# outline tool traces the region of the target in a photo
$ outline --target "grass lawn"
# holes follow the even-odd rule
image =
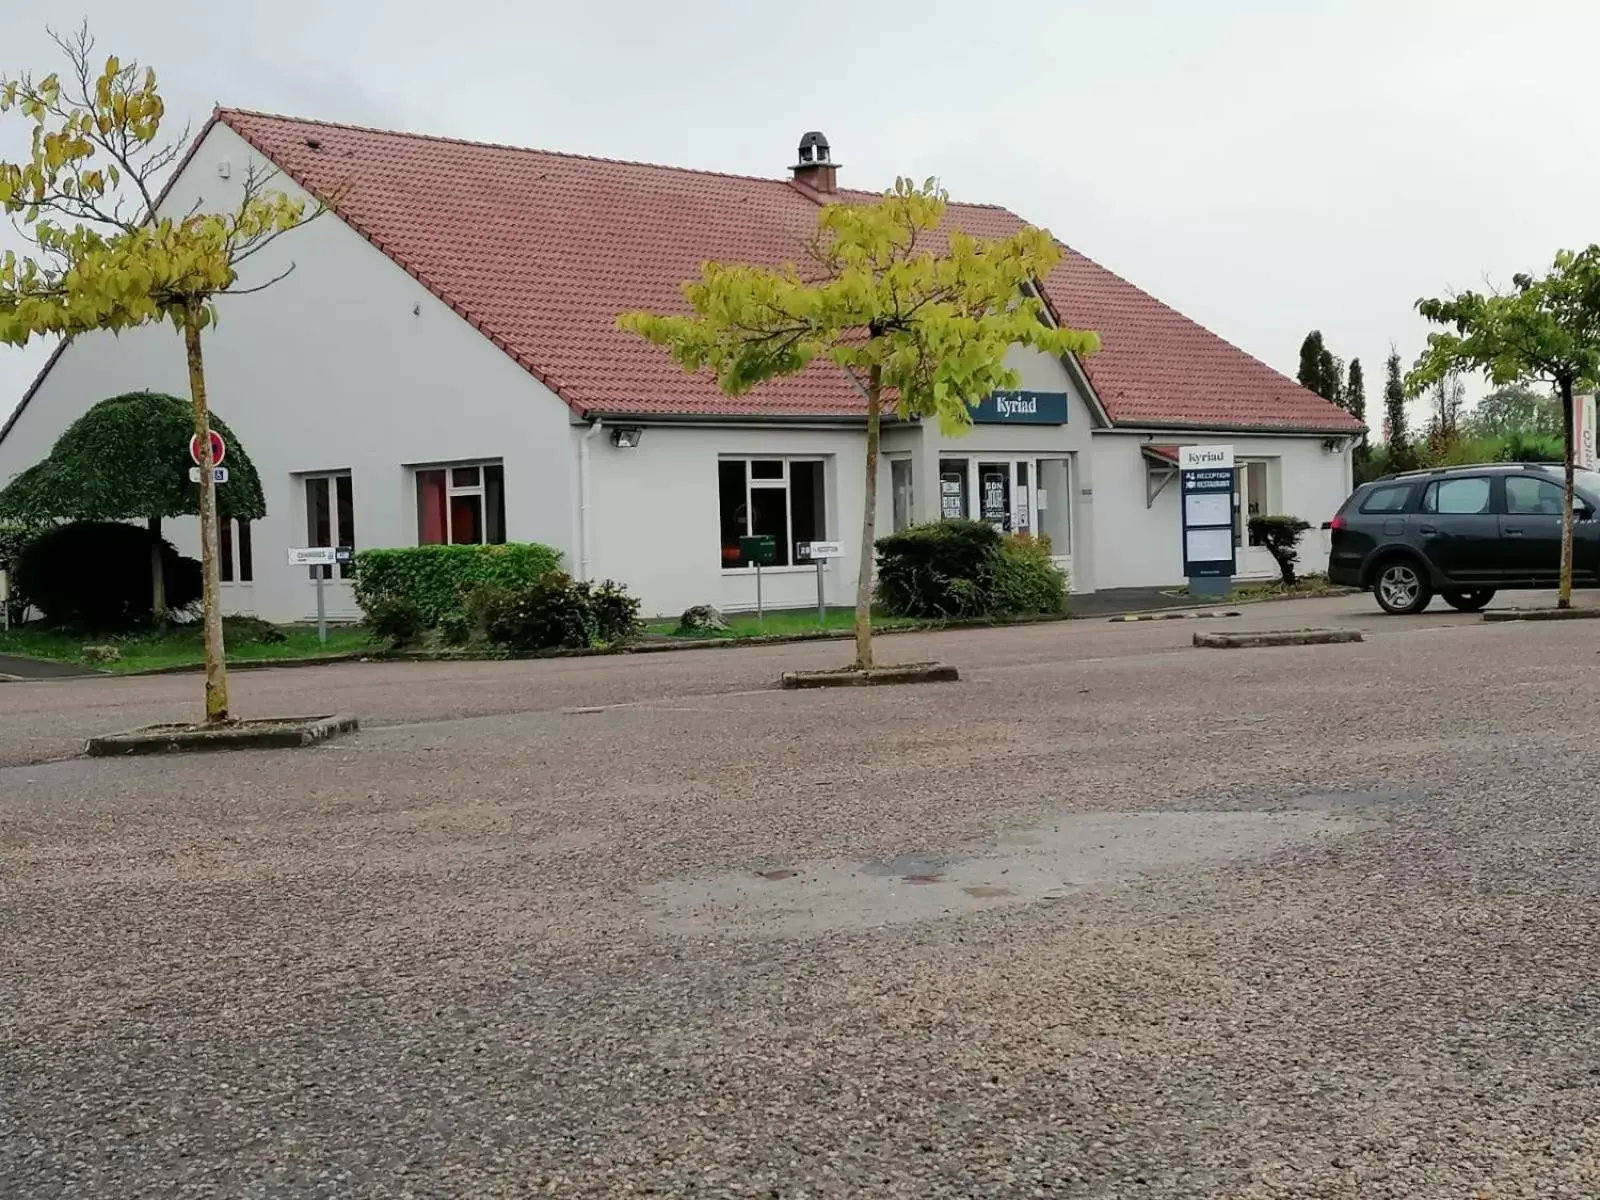
[[[31,626],[0,633],[0,654],[81,663],[116,674],[201,663],[203,659],[202,633],[197,625],[184,625],[162,632],[149,632],[119,636],[76,635]],[[285,635],[284,641],[259,641],[243,630],[226,631],[224,638],[228,662],[305,659],[334,654],[346,654],[374,648],[365,628],[329,626],[327,646],[319,645],[315,626],[291,625],[278,627]],[[118,650],[120,657],[112,662],[88,662],[82,653],[85,645],[111,645]]]
[[[852,609],[837,608],[827,609],[825,623],[819,622],[817,611],[813,609],[768,611],[759,623],[754,612],[729,613],[724,616],[730,627],[727,631],[687,634],[682,636],[700,637],[744,638],[781,635],[788,636],[825,630],[848,631],[854,628],[854,613]],[[884,629],[924,624],[913,619],[874,614],[873,629]],[[647,623],[645,633],[653,635],[676,635],[677,620],[667,620]]]

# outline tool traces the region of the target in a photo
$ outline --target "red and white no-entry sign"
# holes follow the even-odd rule
[[[212,455],[212,466],[219,466],[223,461],[226,450],[226,444],[221,435],[215,430],[209,431]],[[198,466],[201,461],[201,448],[199,436],[195,435],[190,438],[189,452],[194,463]]]

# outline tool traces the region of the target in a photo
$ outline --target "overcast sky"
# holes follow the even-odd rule
[[[621,0],[587,5],[539,0],[324,0],[312,5],[233,5],[211,0],[0,0],[0,70],[57,65],[43,22],[71,26],[86,16],[101,48],[157,67],[174,129],[202,122],[215,103],[558,150],[781,177],[805,129],[825,131],[848,186],[883,188],[898,174],[939,177],[955,198],[1005,205],[1290,375],[1305,331],[1319,326],[1337,355],[1362,358],[1374,397],[1391,340],[1410,362],[1425,333],[1411,309],[1416,298],[1544,267],[1558,248],[1600,240],[1600,169],[1585,48],[1600,43],[1600,3],[1578,0],[1068,0],[980,5],[939,0],[815,0],[807,6],[724,0]],[[0,349],[0,414],[8,412],[49,351]],[[0,119],[0,156],[15,156],[20,131],[14,115]]]

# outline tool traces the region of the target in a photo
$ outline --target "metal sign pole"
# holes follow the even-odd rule
[[[824,581],[824,569],[825,559],[817,557],[816,562],[817,586],[817,596],[819,625],[826,625],[826,611]]]
[[[324,571],[332,569],[320,566],[313,568],[316,573],[316,594],[317,620],[319,643],[325,647],[327,641],[327,632],[325,608],[324,579]]]
[[[762,625],[764,618],[762,583],[762,568],[759,559],[756,563],[756,591],[758,622],[758,627]]]

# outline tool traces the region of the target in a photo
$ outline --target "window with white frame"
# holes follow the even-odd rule
[[[253,583],[253,551],[250,521],[243,519],[218,518],[219,547],[219,570],[221,583]]]
[[[720,535],[720,565],[727,570],[747,567],[739,545],[741,536],[770,535],[774,541],[776,566],[803,565],[807,562],[796,550],[801,543],[827,539],[823,459],[749,458],[723,458],[718,464]]]
[[[418,512],[418,544],[500,544],[505,542],[504,466],[499,462],[481,462],[415,469]]]
[[[349,471],[303,476],[308,547],[354,547],[353,479]],[[319,570],[325,580],[334,577],[334,567],[326,565],[308,567],[310,578],[315,579]],[[344,563],[337,567],[339,579],[349,579],[353,572],[352,564]]]

